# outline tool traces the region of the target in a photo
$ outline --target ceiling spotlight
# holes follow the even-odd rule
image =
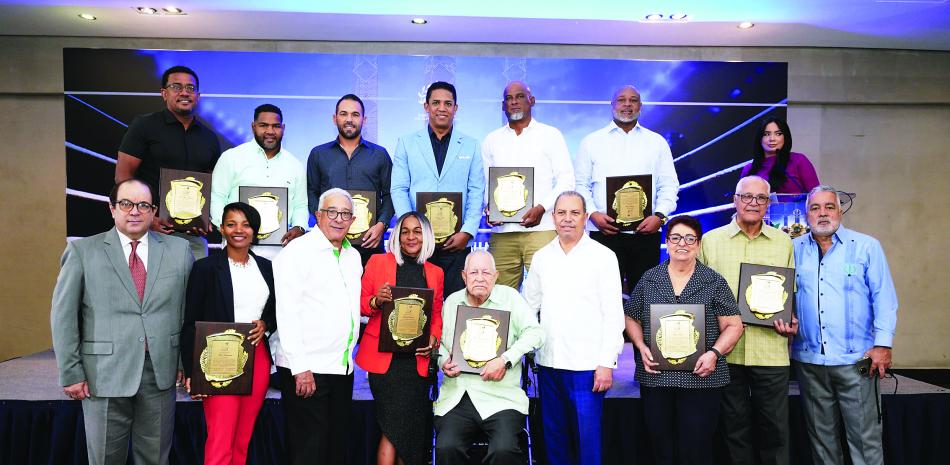
[[[153,8],[149,7],[137,7],[136,10],[138,13],[148,15],[152,15],[157,13],[157,10]]]
[[[688,15],[685,13],[674,13],[669,16],[669,19],[675,21],[681,21],[687,19]]]
[[[424,18],[416,17],[418,18],[413,18],[411,19],[411,23],[417,25],[422,25],[427,24],[428,21]]]
[[[655,14],[649,14],[645,16],[645,20],[650,21],[659,21],[663,19],[663,15],[661,14],[653,13]]]
[[[182,10],[176,7],[170,7],[172,6],[163,8],[164,11],[169,14],[182,14],[183,12]]]
[[[741,22],[737,27],[741,29],[749,29],[753,27],[754,27],[754,23],[746,21],[745,22]]]
[[[84,20],[90,21],[94,21],[98,18],[97,17],[91,14],[87,13],[82,13],[78,15],[78,17]]]

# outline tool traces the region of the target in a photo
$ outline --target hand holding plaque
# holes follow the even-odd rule
[[[650,328],[652,335],[650,342],[650,349],[655,362],[659,364],[656,368],[661,371],[692,371],[697,360],[703,351],[699,349],[705,348],[705,306],[700,304],[650,304]]]
[[[653,214],[652,198],[653,186],[651,175],[633,175],[631,176],[615,176],[606,178],[607,202],[607,214],[615,219],[614,225],[621,231],[634,231],[646,217]]]
[[[247,335],[257,326],[251,323],[206,322],[200,321],[195,323],[194,365],[192,370],[191,395],[242,395],[251,394],[255,351]]]
[[[534,167],[489,167],[489,189],[488,222],[493,223],[520,223],[526,213],[534,204]]]
[[[458,305],[451,355],[462,373],[479,374],[482,368],[490,361],[499,356],[507,349],[509,332],[510,315],[509,311]]]
[[[210,197],[211,177],[209,173],[169,169],[163,168],[160,172],[159,200],[160,204],[159,217],[171,224],[173,230],[183,232],[189,231],[193,228],[205,228],[207,220],[210,215],[210,206],[208,201]]]
[[[383,304],[381,315],[379,343],[378,350],[382,352],[415,352],[417,348],[428,347],[434,294],[432,289],[401,287],[391,286],[392,300]]]
[[[742,263],[740,267],[739,290],[739,306],[742,322],[746,324],[772,327],[774,321],[781,319],[785,322],[791,323],[794,299],[792,299],[794,282],[794,269],[781,267]]]

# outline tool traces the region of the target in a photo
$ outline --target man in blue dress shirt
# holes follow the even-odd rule
[[[794,240],[799,331],[793,342],[791,357],[801,385],[802,404],[815,464],[844,464],[844,459],[836,416],[840,415],[844,423],[851,462],[856,465],[881,465],[883,460],[880,400],[876,384],[891,365],[892,344],[897,318],[897,296],[883,249],[876,239],[841,226],[841,205],[837,190],[827,186],[818,186],[809,193],[807,200],[807,220],[812,233]]]

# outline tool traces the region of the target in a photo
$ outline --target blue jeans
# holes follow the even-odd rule
[[[558,369],[541,366],[539,378],[541,413],[544,419],[543,425],[544,439],[548,462],[553,465],[600,465],[602,452],[601,433],[601,421],[605,392],[592,393],[594,371],[577,371]]]

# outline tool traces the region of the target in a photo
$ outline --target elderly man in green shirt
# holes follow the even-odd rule
[[[789,337],[797,333],[798,323],[794,315],[791,322],[776,321],[774,328],[762,327],[747,327],[742,337],[727,358],[731,382],[723,389],[720,421],[731,464],[787,465],[789,461],[788,387],[789,377]],[[734,198],[736,213],[733,222],[704,234],[699,259],[724,277],[738,298],[740,264],[745,263],[794,268],[793,247],[788,234],[763,223],[769,204],[770,185],[766,180],[757,176],[741,178],[736,187]]]
[[[538,349],[544,341],[544,333],[536,317],[521,295],[514,288],[495,284],[498,275],[492,255],[485,251],[474,251],[467,256],[462,274],[466,288],[449,295],[443,307],[443,340],[439,352],[444,379],[440,394],[434,406],[436,432],[436,462],[440,464],[468,464],[468,448],[482,430],[489,438],[488,452],[484,463],[499,465],[524,463],[523,452],[520,448],[518,438],[528,412],[529,400],[520,385],[523,355]],[[486,364],[479,374],[461,373],[458,364],[465,361],[454,361],[451,357],[456,319],[456,309],[460,305],[510,311],[509,335],[506,352]]]

